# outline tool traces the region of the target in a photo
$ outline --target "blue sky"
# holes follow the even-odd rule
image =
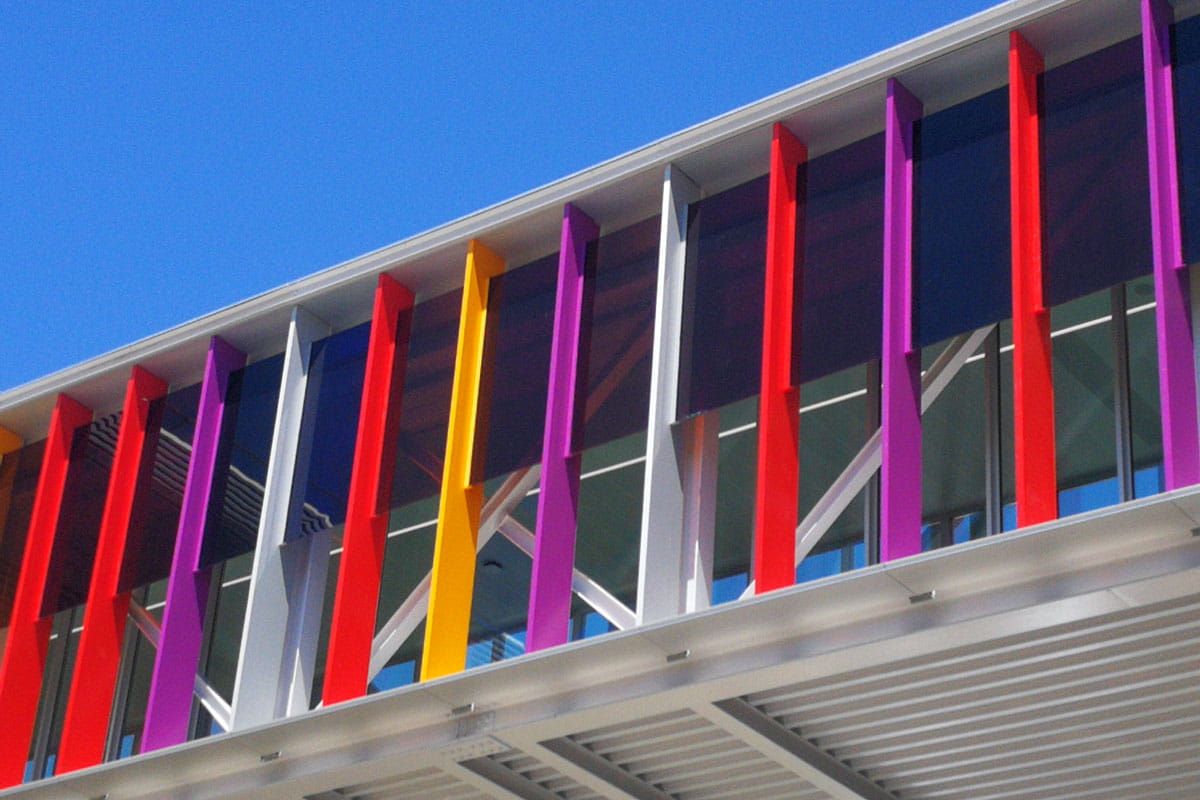
[[[2,2],[0,29],[0,390],[26,382],[556,179],[990,6],[986,0],[830,1],[781,3],[636,2],[415,4],[328,3],[295,9],[279,4],[57,4]]]

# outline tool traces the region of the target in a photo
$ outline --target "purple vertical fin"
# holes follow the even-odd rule
[[[598,238],[598,225],[589,217],[570,203],[564,207],[554,323],[552,338],[534,557],[532,568],[526,649],[531,652],[567,642],[571,600],[580,475],[580,457],[573,444],[576,415],[577,382],[583,378],[580,368],[582,322],[584,315],[585,273],[588,244]]]
[[[210,342],[201,389],[174,553],[166,594],[159,641],[150,687],[141,750],[146,752],[186,742],[201,645],[211,569],[199,570],[200,557],[231,374],[244,365],[246,356],[216,336]]]
[[[920,353],[913,340],[913,262],[912,257],[914,124],[922,113],[921,103],[894,78],[887,83],[885,149],[882,384],[881,432],[882,436],[880,558],[884,562],[921,552],[921,433],[920,410]]]
[[[1143,44],[1154,274],[1156,299],[1156,321],[1165,483],[1167,491],[1200,482],[1200,426],[1197,419],[1197,394],[1189,295],[1189,275],[1182,254],[1181,228],[1170,37],[1172,11],[1166,0],[1142,0]]]

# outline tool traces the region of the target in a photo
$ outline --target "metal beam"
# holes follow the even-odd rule
[[[323,693],[325,705],[366,695],[370,660],[384,561],[398,424],[407,362],[414,296],[410,289],[383,273],[377,278],[356,435],[338,575],[331,618]]]
[[[207,355],[177,533],[147,705],[141,751],[147,752],[182,743],[188,738],[195,681],[204,642],[205,619],[212,570],[200,568],[201,551],[208,520],[210,493],[219,461],[221,431],[232,374],[245,365],[246,356],[218,337],[212,337]]]
[[[612,787],[635,800],[671,800],[671,795],[647,783],[568,737],[563,737],[539,742],[542,747],[598,778]]]
[[[912,245],[914,201],[915,124],[923,114],[922,105],[896,78],[887,80],[885,148],[883,259],[883,311],[880,496],[880,559],[882,563],[921,552],[921,457],[920,348],[915,340],[915,294]]]
[[[779,724],[742,699],[736,698],[698,706],[692,709],[726,732],[795,773],[836,800],[898,800],[895,796],[804,738]]]
[[[689,449],[678,440],[674,425],[677,413],[680,354],[687,252],[689,205],[700,198],[700,188],[675,165],[669,165],[664,175],[660,241],[647,434],[647,459],[645,467],[640,547],[637,612],[640,623],[659,621],[680,614],[683,595],[682,572],[685,519],[685,454]]]
[[[52,619],[41,613],[54,542],[69,472],[71,451],[75,432],[92,421],[92,411],[65,394],[59,394],[53,409],[10,616],[7,638],[0,664],[0,717],[4,722],[5,735],[0,740],[0,789],[20,783],[23,778],[37,719],[38,702],[42,692]]]
[[[577,390],[581,359],[582,327],[587,313],[585,285],[588,246],[599,238],[599,226],[576,206],[567,203],[563,216],[548,382],[542,457],[541,490],[537,498],[536,539],[532,557],[526,640],[526,653],[565,643],[569,637],[573,571],[577,530],[581,456],[576,448]]]
[[[505,271],[505,259],[478,240],[470,241],[465,262],[462,301],[442,479],[423,649],[419,675],[422,682],[458,672],[465,669],[481,515],[482,486],[472,480],[479,394],[482,385],[484,349],[490,280]]]
[[[541,786],[491,758],[482,757],[461,762],[457,762],[456,766],[484,780],[487,785],[483,786],[473,783],[474,786],[504,800],[511,798],[518,800],[562,800],[559,795]]]
[[[309,384],[312,343],[330,332],[330,326],[298,306],[292,312],[285,351],[275,425],[264,488],[258,539],[249,581],[245,621],[237,665],[230,721],[234,729],[250,728],[307,708],[329,557],[328,537],[318,535],[284,546],[299,521],[290,510],[298,505],[292,501],[307,474],[307,448],[302,446],[305,408],[313,403],[318,387]],[[323,540],[320,547],[311,547],[314,539]]]
[[[1200,423],[1195,412],[1198,395],[1193,361],[1194,331],[1190,324],[1189,269],[1183,257],[1173,71],[1171,49],[1172,8],[1167,0],[1142,0],[1141,9],[1149,170],[1153,265],[1156,305],[1156,323],[1165,487],[1168,491],[1200,481]]]

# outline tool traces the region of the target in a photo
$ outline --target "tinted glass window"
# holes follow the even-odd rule
[[[117,413],[78,428],[73,437],[70,459],[46,581],[41,613],[46,616],[83,604],[87,598],[101,520],[105,503],[121,416]]]
[[[262,509],[263,494],[277,409],[283,358],[281,354],[244,367],[231,375],[222,423],[221,437],[201,556],[201,566],[206,567],[254,550]]]
[[[552,335],[559,255],[553,254],[491,279],[488,294],[487,327],[483,358],[483,378],[480,388],[472,479],[477,482],[505,474],[540,461],[548,381],[550,345]]]
[[[1175,69],[1175,107],[1178,142],[1178,160],[1183,223],[1183,241],[1185,258],[1190,264],[1200,260],[1200,15],[1178,23],[1173,30]]]
[[[914,234],[914,257],[917,269],[917,329],[919,343],[924,346],[1011,316],[1008,88],[1004,87],[924,118],[917,124],[916,215]]]
[[[800,184],[804,200],[799,205],[798,235],[802,241],[803,259],[797,259],[801,274],[795,285],[801,294],[800,313],[794,315],[792,381],[795,386],[880,357],[882,320],[883,134],[878,134],[811,160],[801,167]]]
[[[8,625],[18,577],[21,568],[30,519],[46,442],[40,441],[0,457],[0,629]]]
[[[172,392],[151,404],[138,484],[131,515],[120,581],[121,591],[128,591],[166,578],[169,573],[179,521],[183,490],[189,466],[200,385],[195,384]]]
[[[660,229],[659,217],[655,217],[600,237],[595,247],[594,270],[589,273],[590,325],[584,327],[584,343],[587,395],[584,406],[583,447],[591,448],[646,429],[656,292],[658,248]]]
[[[685,290],[678,415],[682,417],[718,407],[759,393],[760,377],[768,190],[769,176],[763,176],[690,205],[689,211],[688,260]]]
[[[394,509],[439,494],[446,440],[462,297],[461,289],[415,305],[414,310],[401,408],[399,431],[390,506]]]
[[[1043,127],[1044,263],[1047,303],[1056,305],[1147,273],[1151,271],[1150,219],[1142,53],[1140,39],[1133,38],[1046,72],[1043,77]]]
[[[291,510],[292,527],[289,531],[289,538],[341,525],[345,518],[361,402],[370,326],[368,322],[340,332],[313,343],[312,348],[299,460],[295,480],[301,491],[295,492],[292,500],[301,506]]]

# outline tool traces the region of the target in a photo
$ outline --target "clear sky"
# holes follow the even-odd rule
[[[0,0],[0,389],[15,386],[495,203],[989,7],[989,0],[835,0],[779,2],[323,3],[296,9],[273,3],[23,3]]]

